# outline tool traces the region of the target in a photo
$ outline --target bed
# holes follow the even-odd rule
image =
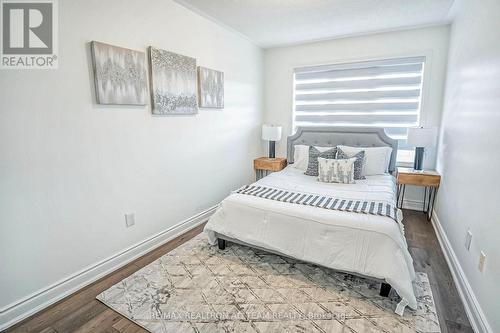
[[[408,250],[403,228],[401,211],[394,207],[397,217],[392,217],[329,209],[324,209],[318,206],[287,202],[234,192],[224,199],[205,227],[210,244],[219,244],[219,248],[224,249],[226,240],[262,249],[337,270],[373,279],[382,282],[381,294],[387,295],[391,287],[400,295],[401,301],[396,308],[397,313],[402,314],[406,305],[414,309],[417,305],[413,287],[415,276],[412,259]],[[287,138],[287,158],[289,165],[283,170],[272,174],[256,182],[252,186],[304,193],[357,201],[375,201],[396,207],[396,185],[394,177],[389,174],[368,176],[363,180],[357,180],[355,184],[335,184],[318,182],[315,177],[307,176],[293,166],[294,150],[295,145],[330,146],[344,145],[362,147],[381,147],[388,146],[393,148],[388,171],[394,171],[397,151],[397,141],[388,138],[383,129],[369,128],[302,127],[293,135]]]

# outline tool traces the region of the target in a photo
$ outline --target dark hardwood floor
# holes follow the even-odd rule
[[[469,332],[473,332],[468,319],[462,302],[460,298],[445,258],[438,241],[431,223],[427,221],[422,212],[408,210],[404,210],[404,217],[405,233],[412,258],[413,256],[415,270],[418,272],[427,272],[430,281],[440,323],[442,333]]]
[[[190,239],[202,231],[204,224],[195,228],[116,271],[62,300],[5,331],[5,333],[37,332],[48,333],[79,332],[133,333],[146,331],[140,327],[96,300],[95,297],[101,292]],[[427,272],[431,283],[441,327],[443,333],[466,332],[473,332],[471,328],[448,267],[431,224],[427,222],[423,213],[404,210],[406,234],[410,251],[413,257],[416,271]]]

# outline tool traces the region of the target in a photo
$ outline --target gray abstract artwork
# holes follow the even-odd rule
[[[205,108],[224,108],[224,73],[222,72],[206,68],[200,66],[198,69],[198,86],[199,106]]]
[[[177,115],[196,114],[198,111],[196,95],[196,59],[167,51],[150,47],[149,49],[150,65],[151,96],[152,98],[152,113],[156,115]]]
[[[91,47],[96,94],[96,103],[101,104],[138,105],[147,105],[147,77],[146,70],[147,66],[145,53],[102,43],[93,41]]]

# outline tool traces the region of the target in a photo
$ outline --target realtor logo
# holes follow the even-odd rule
[[[56,0],[1,0],[2,31],[1,68],[4,69],[46,69],[57,68],[57,40],[56,36],[57,28],[57,4]]]

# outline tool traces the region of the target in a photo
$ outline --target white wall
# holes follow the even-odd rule
[[[12,319],[6,307],[54,283],[119,252],[216,204],[233,189],[252,180],[252,159],[263,154],[260,136],[262,117],[262,79],[263,55],[260,49],[245,39],[168,0],[133,1],[113,0],[59,1],[59,70],[6,70],[0,72],[0,307],[3,311],[0,322]],[[150,107],[99,106],[94,104],[88,42],[93,40],[144,51],[150,45],[197,58],[198,64],[223,71],[225,75],[225,110],[201,110],[197,116],[152,117]],[[136,226],[125,228],[124,213],[136,212]]]
[[[384,33],[348,38],[336,39],[328,41],[286,47],[269,49],[265,51],[265,98],[265,121],[283,125],[283,139],[277,145],[277,155],[286,156],[286,136],[291,134],[292,128],[293,86],[293,68],[302,66],[368,60],[402,56],[427,55],[425,74],[421,126],[438,126],[440,122],[443,99],[443,91],[446,69],[449,30],[448,25],[430,28]],[[414,189],[408,189],[405,199],[409,201],[422,201],[421,191]],[[435,149],[428,150],[425,166],[431,169],[435,164]]]
[[[500,332],[500,243],[500,182],[498,175],[500,168],[500,19],[500,2],[496,0],[483,1],[456,1],[456,17],[451,29],[448,72],[441,138],[438,160],[438,168],[443,175],[436,208],[437,229],[444,234],[457,275],[461,280],[462,288],[469,300],[469,306],[475,314],[479,332],[486,331],[491,324],[490,332]],[[480,250],[488,254],[484,273],[479,272],[478,265]],[[466,250],[464,245],[466,232],[469,227],[473,235],[470,252]],[[485,317],[480,318],[481,311]],[[474,305],[474,297],[478,301]]]

